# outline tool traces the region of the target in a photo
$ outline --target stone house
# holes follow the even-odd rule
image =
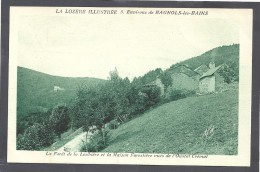
[[[209,67],[204,64],[200,66],[193,70],[198,73],[200,74],[198,75],[202,75],[209,70]]]
[[[199,87],[198,81],[200,76],[199,73],[193,70],[186,65],[180,65],[176,67],[171,71],[172,85],[172,89],[177,90],[181,90],[196,91],[200,88]]]
[[[200,76],[199,81],[199,91],[201,94],[205,94],[215,92],[216,88],[219,85],[223,83],[223,78],[216,72],[223,66],[221,65],[220,65],[216,67],[214,63],[210,63],[209,68],[209,70],[208,70]]]
[[[208,66],[204,65],[204,64],[198,67],[194,70],[193,70],[186,65],[180,65],[173,68],[170,72],[171,72],[172,84],[171,89],[176,90],[182,90],[199,92],[201,94],[205,94],[213,92],[224,83],[224,79],[216,72],[223,66],[221,65],[215,68],[215,64],[216,63],[212,62]],[[161,82],[160,78],[156,77],[158,78],[154,81],[150,83],[145,85],[145,87],[152,87],[156,86],[160,88],[161,94],[162,95],[164,95],[165,91],[165,87],[163,83]]]

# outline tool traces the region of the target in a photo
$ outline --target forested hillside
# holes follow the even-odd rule
[[[193,70],[203,64],[208,65],[211,61],[215,62],[216,66],[223,64],[226,64],[233,67],[238,68],[239,60],[239,44],[233,44],[233,45],[217,47],[204,53],[203,54],[189,59],[173,65],[170,67],[172,68],[177,65],[180,64],[178,65],[184,64],[189,66]]]
[[[210,62],[215,62],[215,65],[218,66],[224,64],[225,64],[226,68],[224,70],[226,71],[219,71],[222,73],[226,72],[226,73],[237,76],[238,78],[239,72],[239,44],[232,44],[234,45],[223,46],[217,47],[202,54],[198,56],[190,58],[190,59],[182,61],[178,63],[174,64],[169,68],[163,71],[161,68],[159,68],[150,71],[141,77],[135,78],[134,78],[133,82],[139,84],[145,84],[149,83],[153,81],[158,77],[159,77],[163,80],[168,77],[167,76],[171,74],[172,69],[179,65],[186,65],[193,70],[202,65],[204,65],[208,66]]]
[[[65,103],[69,103],[76,95],[77,89],[82,86],[87,87],[93,87],[106,81],[94,78],[64,77],[54,76],[46,74],[22,67],[18,67],[17,72],[17,117],[19,122],[18,125],[18,133],[24,132],[24,129],[36,122],[41,122],[45,117],[48,113],[49,115],[48,110],[58,104]],[[54,90],[54,86],[59,86],[60,88],[64,88],[64,90],[55,92]]]
[[[79,86],[87,86],[92,87],[105,81],[103,80],[94,78],[66,77],[53,76],[32,70],[21,67],[19,67],[17,72],[18,76],[17,89],[18,87],[17,103],[18,115],[25,115],[29,113],[32,113],[40,111],[44,111],[44,109],[52,107],[58,103],[68,103],[71,98],[75,97],[76,92]],[[64,91],[60,91],[54,92],[54,86],[58,86],[65,89]]]

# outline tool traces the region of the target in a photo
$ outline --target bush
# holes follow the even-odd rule
[[[230,66],[226,65],[222,66],[219,70],[218,73],[223,77],[224,81],[225,82],[229,84],[233,82],[239,81],[239,68],[237,66],[239,65],[234,64]]]
[[[54,130],[55,134],[57,134],[60,139],[61,134],[66,131],[69,127],[70,117],[69,119],[68,108],[64,105],[57,105],[57,106],[53,108],[52,113],[49,119],[50,125],[51,125],[53,130]]]
[[[153,87],[143,87],[141,90],[142,94],[143,93],[142,97],[143,103],[142,101],[143,107],[144,108],[142,109],[147,110],[152,106],[160,102],[160,94],[161,96],[160,88],[156,86],[151,86]]]
[[[117,120],[113,120],[109,122],[108,127],[110,129],[117,129],[119,125],[119,122]]]
[[[25,130],[24,134],[19,134],[17,138],[17,149],[20,150],[39,150],[52,144],[54,140],[54,136],[55,136],[53,132],[51,132],[51,128],[46,124],[41,124],[35,123],[35,124]]]
[[[22,134],[23,134],[25,130],[31,126],[36,123],[38,123],[42,124],[47,122],[51,114],[51,110],[46,111],[48,112],[41,112],[29,113],[25,115],[17,115],[17,135]]]
[[[193,90],[175,90],[171,88],[169,88],[166,92],[164,96],[164,101],[167,102],[173,101],[184,98],[188,97],[195,94],[196,92]]]
[[[102,150],[108,146],[109,145],[109,141],[110,137],[109,129],[101,129],[103,130],[99,130],[91,136],[88,142],[87,141],[83,143],[83,146],[82,146],[80,151],[83,152],[98,152]]]

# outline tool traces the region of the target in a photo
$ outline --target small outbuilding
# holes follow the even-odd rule
[[[53,85],[55,86],[54,87],[53,91],[56,92],[61,91],[65,91],[65,89],[58,86]]]
[[[205,94],[215,92],[216,86],[216,78],[215,73],[223,66],[221,65],[217,67],[216,68],[214,63],[212,63],[208,66],[210,67],[209,70],[204,73],[199,79],[199,89],[200,93]]]

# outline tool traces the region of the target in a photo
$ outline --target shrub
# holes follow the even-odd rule
[[[25,115],[17,115],[17,135],[24,133],[25,130],[29,127],[36,123],[38,123],[42,124],[47,122],[49,118],[50,114],[51,116],[51,111],[49,110],[46,112],[39,112],[29,113]]]
[[[239,70],[236,64],[234,64],[230,66],[226,65],[222,66],[219,70],[218,73],[224,78],[224,82],[228,83],[229,84],[231,83],[239,80]]]
[[[162,83],[165,87],[166,88],[170,87],[171,86],[172,86],[173,79],[172,78],[170,72],[165,72],[161,74],[160,78]]]
[[[49,146],[53,143],[54,139],[54,134],[55,133],[51,132],[51,128],[46,124],[41,124],[35,123],[35,124],[25,130],[24,134],[19,134],[17,138],[17,149],[20,150],[39,150],[45,147]]]
[[[141,90],[142,93],[144,94],[142,98],[143,100],[143,104],[144,110],[147,110],[152,106],[160,102],[160,94],[161,96],[160,88],[156,86],[151,86],[153,87],[143,87]]]
[[[174,101],[180,99],[185,98],[189,96],[194,95],[196,92],[193,90],[175,90],[171,88],[169,88],[166,92],[164,96],[164,100],[165,102]]]
[[[66,131],[69,127],[70,117],[69,119],[68,108],[64,105],[57,105],[57,106],[53,108],[52,113],[49,120],[51,126],[55,133],[56,134],[60,137],[62,133]]]
[[[99,130],[91,136],[88,142],[86,140],[83,144],[80,151],[83,152],[97,152],[105,148],[109,145],[109,141],[110,137],[109,129],[101,129],[103,130]]]

